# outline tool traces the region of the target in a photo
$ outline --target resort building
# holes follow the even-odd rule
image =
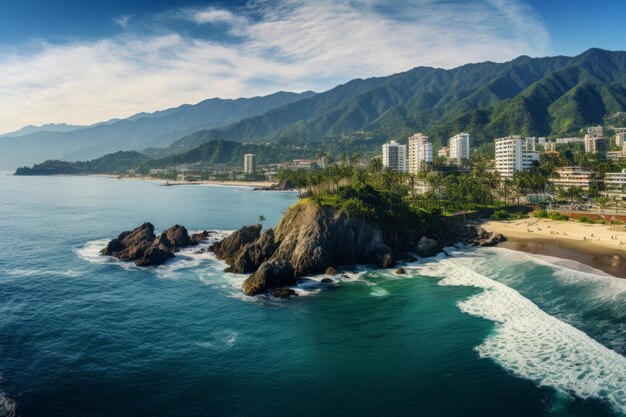
[[[562,144],[579,143],[583,143],[584,141],[584,139],[583,138],[573,137],[571,138],[559,138],[555,139],[555,143],[558,144]]]
[[[544,153],[545,152],[555,152],[556,150],[556,143],[554,142],[548,142],[548,141],[543,144]]]
[[[495,139],[495,168],[503,178],[511,178],[517,172],[530,170],[534,161],[538,160],[538,153],[527,149],[527,142],[522,138],[518,136],[511,136],[502,138]]]
[[[585,153],[601,154],[605,154],[607,149],[606,141],[603,137],[587,134],[584,139]]]
[[[433,159],[433,147],[428,137],[420,133],[416,133],[408,139],[408,172],[412,174],[416,174],[420,171],[425,169],[428,163],[432,163]]]
[[[407,146],[393,141],[389,142],[391,143],[387,143],[382,146],[383,154],[382,161],[384,166],[388,168],[404,172],[406,172],[407,168]]]
[[[616,197],[621,200],[626,200],[626,169],[622,169],[621,172],[605,173],[604,183],[605,185],[605,190],[600,194],[608,198]]]
[[[615,143],[625,154],[626,152],[626,132],[620,132],[615,134]]]
[[[596,182],[595,173],[589,168],[574,166],[569,166],[567,167],[560,167],[555,169],[555,170],[559,177],[557,178],[550,178],[549,182],[553,184],[556,188],[561,188],[565,189],[573,187],[581,187],[583,190],[588,191],[592,182]]]
[[[450,158],[459,164],[464,160],[469,160],[470,156],[470,135],[467,133],[459,133],[449,139]]]
[[[448,147],[442,147],[438,152],[438,156],[441,157],[448,158],[450,154],[449,149]]]
[[[605,155],[606,160],[617,161],[626,158],[626,156],[621,150],[619,151],[607,151]]]
[[[249,174],[253,174],[256,170],[256,158],[255,154],[245,154],[244,157],[244,173]]]
[[[598,137],[602,137],[604,133],[603,131],[603,127],[601,126],[596,126],[594,127],[588,127],[587,130],[587,134],[590,135]]]

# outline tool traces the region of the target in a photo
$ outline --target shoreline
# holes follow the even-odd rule
[[[160,178],[147,176],[139,177],[127,177],[111,174],[86,174],[86,176],[91,176],[102,177],[120,180],[156,182],[164,184],[167,183],[171,186],[188,185],[206,185],[229,186],[251,187],[254,188],[271,186],[276,184],[275,182],[267,181],[247,181],[225,180],[205,180],[193,181],[171,180],[167,180]]]
[[[508,238],[497,246],[513,250],[577,261],[587,266],[620,278],[626,278],[626,228],[621,225],[614,225],[588,224],[569,221],[557,221],[531,218],[513,221],[485,221],[481,225],[486,231],[502,233]]]

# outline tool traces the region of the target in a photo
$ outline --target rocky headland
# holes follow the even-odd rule
[[[415,218],[412,224],[403,223],[382,225],[375,221],[363,219],[332,207],[322,205],[310,199],[303,199],[290,207],[275,229],[262,230],[261,224],[245,226],[209,247],[218,259],[225,261],[228,265],[226,272],[250,274],[243,284],[244,293],[250,296],[270,292],[274,297],[286,298],[297,294],[287,287],[296,285],[297,279],[307,275],[325,273],[324,283],[333,283],[331,277],[339,274],[342,266],[366,264],[381,268],[391,268],[399,261],[408,262],[416,260],[414,254],[423,257],[430,257],[442,252],[444,247],[457,243],[485,246],[492,246],[507,239],[501,234],[488,232],[478,227],[465,225],[441,216],[430,215]],[[190,236],[184,226],[174,225],[157,236],[151,223],[147,222],[133,230],[124,232],[108,243],[101,253],[125,261],[131,261],[140,266],[159,265],[174,257],[177,251],[207,240],[211,232],[204,231]],[[400,275],[406,273],[401,267],[395,271]]]
[[[154,232],[154,227],[151,223],[147,222],[131,231],[122,232],[117,238],[110,241],[100,252],[103,255],[111,256],[123,261],[131,261],[140,266],[144,266],[159,265],[174,257],[176,252],[183,248],[194,246],[207,239],[210,232],[206,231],[189,236],[187,229],[183,226],[175,225],[164,231],[158,237]]]
[[[233,233],[223,240],[214,244],[210,248],[218,258],[225,261],[229,266],[225,271],[250,274],[243,284],[245,295],[254,295],[289,286],[295,285],[298,278],[306,275],[323,273],[328,270],[332,276],[337,273],[336,268],[347,265],[368,264],[382,268],[392,267],[400,260],[407,260],[415,253],[422,257],[429,257],[440,253],[445,246],[457,243],[474,245],[491,246],[506,239],[503,235],[489,233],[477,227],[469,226],[438,216],[426,219],[409,228],[402,225],[382,227],[375,222],[356,218],[336,209],[321,205],[309,199],[304,199],[290,207],[275,229],[262,230],[261,225],[246,226]],[[278,292],[285,297],[290,292]]]

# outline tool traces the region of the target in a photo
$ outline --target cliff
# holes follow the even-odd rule
[[[480,229],[472,229],[438,217],[416,217],[411,225],[399,224],[382,227],[374,221],[369,221],[349,215],[342,211],[321,205],[311,200],[305,199],[291,206],[274,230],[270,229],[262,233],[260,225],[246,226],[212,247],[218,258],[226,261],[229,265],[228,271],[251,274],[243,284],[244,293],[249,296],[263,293],[271,289],[295,284],[298,277],[324,272],[327,268],[358,264],[369,264],[384,268],[390,267],[410,252],[415,252],[422,256],[432,256],[440,251],[444,245],[459,241],[480,244],[482,239],[493,237],[482,235]]]

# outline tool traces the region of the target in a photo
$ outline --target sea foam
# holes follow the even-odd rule
[[[16,405],[15,401],[6,396],[1,390],[0,393],[0,417],[16,417]]]
[[[496,322],[495,332],[476,348],[481,357],[491,358],[513,374],[533,381],[542,386],[549,386],[584,399],[593,398],[603,401],[619,412],[626,413],[626,358],[602,345],[581,331],[542,311],[539,307],[516,291],[475,271],[472,265],[472,259],[459,259],[452,258],[425,265],[420,271],[422,275],[444,277],[438,284],[444,286],[469,286],[483,289],[483,292],[459,303],[459,307],[463,312]]]

